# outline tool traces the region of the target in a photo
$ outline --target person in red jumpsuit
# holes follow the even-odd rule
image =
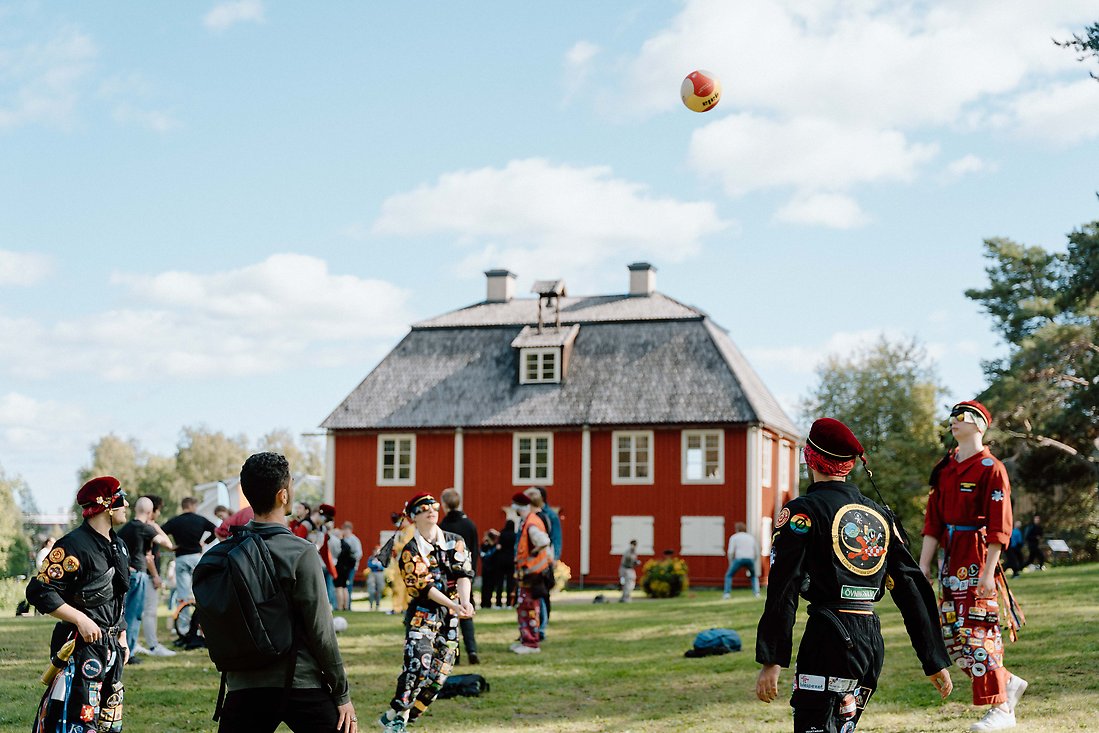
[[[970,727],[975,732],[1007,729],[1016,725],[1015,708],[1028,683],[1004,667],[1004,643],[1001,635],[1000,612],[1002,602],[1012,640],[1021,619],[999,567],[1000,554],[1010,539],[1013,523],[1009,480],[1004,466],[983,444],[983,435],[991,423],[990,411],[977,401],[965,401],[953,406],[949,427],[958,445],[933,470],[924,526],[920,568],[932,580],[932,564],[940,547],[944,550],[940,569],[940,620],[952,659],[972,679],[973,705],[991,706],[984,716]]]

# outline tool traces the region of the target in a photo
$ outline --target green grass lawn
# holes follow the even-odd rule
[[[476,619],[482,662],[479,667],[458,666],[456,673],[476,671],[488,678],[492,690],[481,697],[437,701],[417,728],[431,731],[791,731],[790,709],[784,697],[768,706],[755,700],[754,628],[763,604],[744,590],[723,602],[719,592],[702,590],[680,599],[657,601],[642,599],[630,605],[589,603],[593,592],[569,592],[556,598],[549,639],[541,655],[517,656],[506,650],[517,634],[512,610],[484,610]],[[1019,709],[1019,731],[1099,731],[1099,564],[1026,574],[1013,585],[1029,620],[1018,643],[1007,646],[1007,665],[1032,683]],[[956,693],[944,705],[922,674],[894,606],[888,600],[879,605],[888,655],[880,684],[859,731],[964,731],[978,715],[970,705],[968,680],[956,669]],[[126,672],[126,729],[132,732],[216,730],[210,718],[220,678],[202,650],[166,659],[152,658]],[[399,620],[391,615],[348,613],[350,629],[339,637],[363,731],[376,730],[372,722],[386,705],[399,672],[402,635]],[[46,647],[52,618],[5,618],[0,625],[0,731],[26,731],[42,690],[38,678],[46,662]],[[697,631],[717,625],[737,629],[744,641],[744,652],[700,659],[682,657]],[[788,689],[790,672],[783,670],[782,689]]]

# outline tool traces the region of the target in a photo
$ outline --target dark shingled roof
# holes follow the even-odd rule
[[[723,329],[712,323],[704,313],[660,294],[647,297],[613,296],[562,299],[562,323],[580,323],[566,376],[561,384],[518,384],[519,352],[510,345],[523,328],[537,320],[537,300],[521,299],[503,303],[482,303],[418,323],[322,424],[327,429],[389,429],[564,426],[569,425],[644,425],[726,423],[764,424],[795,438],[799,432]]]

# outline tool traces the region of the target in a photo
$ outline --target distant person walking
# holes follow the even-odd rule
[[[1037,570],[1045,570],[1044,566],[1046,558],[1045,553],[1042,547],[1042,541],[1044,537],[1044,531],[1041,521],[1040,515],[1034,514],[1031,521],[1024,531],[1025,540],[1028,551],[1028,557],[1025,565],[1032,566]]]
[[[540,642],[543,637],[540,633],[541,600],[549,593],[547,574],[552,571],[552,546],[543,521],[534,510],[529,495],[519,491],[512,498],[512,508],[518,516],[520,524],[516,537],[515,571],[518,584],[517,611],[520,641],[510,647],[517,655],[541,652]]]
[[[733,578],[739,570],[743,568],[747,571],[752,583],[753,596],[760,598],[759,580],[756,568],[759,552],[757,540],[747,531],[745,523],[738,521],[735,525],[736,532],[730,536],[727,547],[727,557],[729,564],[724,577],[724,599],[730,599]]]
[[[197,513],[198,501],[193,497],[184,497],[180,503],[181,513],[166,522],[161,528],[174,539],[177,547],[175,571],[176,579],[176,596],[179,601],[188,601],[193,600],[192,584],[193,572],[201,556],[203,546],[214,542],[216,527],[209,519]]]
[[[352,521],[345,521],[342,525],[342,535],[341,539],[344,547],[350,549],[352,562],[349,575],[345,584],[346,590],[346,597],[345,610],[350,610],[355,578],[357,577],[363,556],[363,548],[361,540],[354,533],[354,529]]]
[[[493,527],[484,534],[480,547],[482,582],[481,608],[502,607],[504,604],[504,580],[501,570],[501,566],[503,553],[500,546],[500,532]]]
[[[1013,578],[1018,576],[1024,566],[1023,553],[1023,548],[1025,544],[1021,520],[1015,520],[1008,546],[1005,551],[1004,567],[1011,570]]]
[[[622,590],[622,594],[618,602],[627,603],[631,602],[631,594],[636,585],[636,577],[637,579],[636,567],[639,563],[637,552],[637,539],[632,539],[629,544],[621,559],[619,570],[619,579]]]
[[[153,562],[150,550],[154,542],[171,548],[171,540],[151,520],[154,508],[153,502],[148,497],[140,497],[134,506],[134,517],[117,531],[117,535],[127,546],[129,563],[129,586],[126,597],[125,615],[126,627],[134,637],[129,641],[136,646],[136,633],[144,611],[145,597]],[[131,656],[127,664],[139,664],[136,656]]]
[[[366,582],[369,611],[381,611],[380,606],[385,584],[385,566],[382,561],[377,555],[381,549],[381,545],[376,545],[367,561],[367,571]]]

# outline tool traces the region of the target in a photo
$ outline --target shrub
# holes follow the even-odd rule
[[[642,570],[643,574],[641,582],[642,589],[650,598],[669,598],[678,596],[686,591],[689,586],[688,567],[686,562],[681,558],[675,556],[661,559],[651,559],[644,564]]]

